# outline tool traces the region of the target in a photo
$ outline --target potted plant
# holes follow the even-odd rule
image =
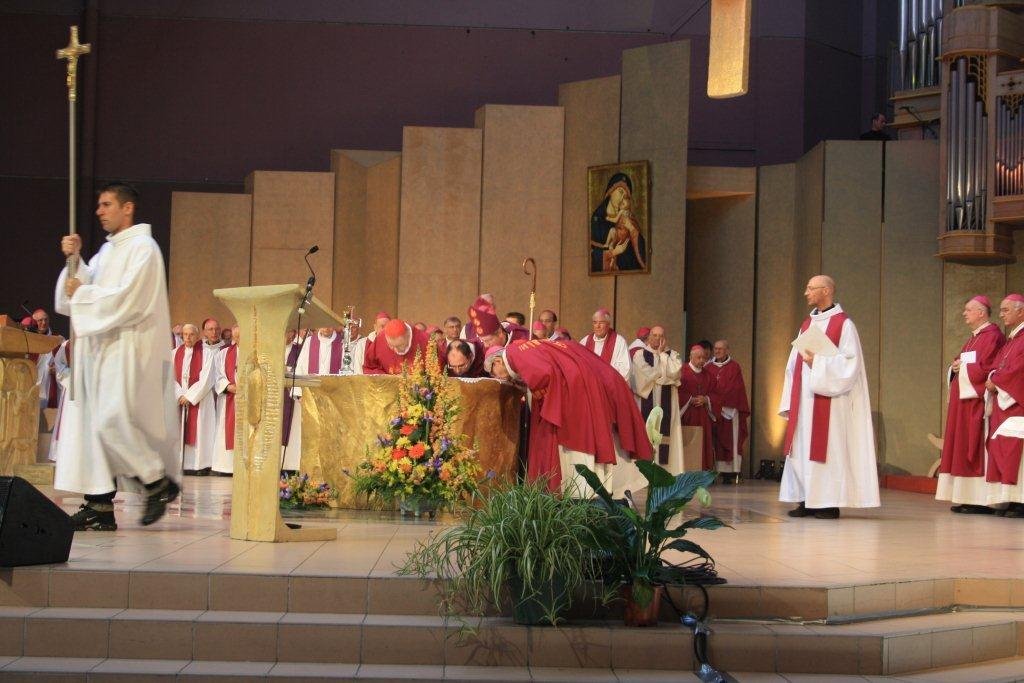
[[[420,542],[407,559],[399,574],[439,579],[442,593],[441,607],[448,614],[482,615],[495,608],[500,609],[503,595],[509,594],[516,623],[558,624],[575,598],[591,585],[600,585],[601,571],[600,550],[608,541],[599,537],[608,526],[605,511],[589,502],[549,494],[544,480],[530,483],[498,482],[472,504],[463,505],[464,521],[429,540]]]
[[[426,360],[417,352],[411,368],[402,371],[399,390],[399,411],[389,422],[386,429],[367,450],[365,460],[357,466],[353,475],[356,491],[374,495],[387,503],[397,499],[403,514],[433,514],[439,505],[452,505],[473,490],[482,472],[475,452],[465,446],[465,436],[455,430],[454,423],[461,410],[459,388],[440,368],[436,354],[426,354]]]
[[[722,583],[723,579],[706,580],[708,572],[714,577],[713,559],[701,546],[683,537],[692,529],[714,530],[727,525],[715,516],[704,515],[684,520],[679,517],[688,503],[696,496],[703,506],[709,504],[710,498],[707,489],[717,477],[714,471],[687,472],[674,476],[657,464],[649,461],[637,461],[636,466],[648,482],[647,499],[643,512],[632,505],[632,497],[627,495],[631,506],[623,505],[615,501],[594,472],[584,465],[576,465],[576,470],[597,493],[596,505],[606,513],[606,529],[599,537],[604,539],[607,559],[604,575],[606,582],[621,585],[627,625],[656,625],[662,593],[667,585],[686,585],[691,568],[667,562],[662,555],[671,550],[695,554],[709,565],[704,571],[705,582]]]
[[[279,481],[279,507],[286,509],[302,510],[314,508],[327,508],[338,496],[338,492],[325,481],[312,480],[307,473],[296,473],[290,476],[282,475]]]

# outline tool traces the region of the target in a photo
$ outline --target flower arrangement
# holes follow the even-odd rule
[[[454,423],[461,410],[461,397],[457,386],[441,369],[436,354],[428,353],[425,359],[417,352],[412,366],[403,369],[399,389],[399,411],[388,423],[387,431],[378,435],[376,442],[366,448],[366,459],[354,471],[355,490],[377,496],[384,500],[418,498],[427,499],[450,505],[475,488],[482,471],[475,453],[465,446],[465,435],[455,432]]]
[[[315,508],[324,508],[329,507],[331,501],[338,497],[338,491],[327,483],[311,479],[307,473],[297,473],[290,476],[282,475],[279,484],[279,507],[292,509]]]

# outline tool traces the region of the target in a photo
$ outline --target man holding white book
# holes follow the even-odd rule
[[[820,275],[810,278],[804,293],[811,311],[793,345],[787,365],[785,382],[778,412],[788,420],[784,448],[787,457],[780,490],[779,501],[800,503],[789,515],[795,517],[813,516],[820,519],[837,519],[841,507],[865,508],[880,506],[873,428],[864,361],[856,327],[835,301],[835,284],[831,277]]]

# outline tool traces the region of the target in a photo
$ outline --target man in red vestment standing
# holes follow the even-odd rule
[[[731,358],[729,345],[727,340],[722,339],[715,342],[713,348],[713,359],[703,367],[714,379],[710,396],[715,416],[714,437],[717,470],[725,476],[730,476],[738,484],[742,462],[742,452],[748,436],[748,420],[750,413],[749,403],[741,368],[737,362]]]
[[[712,428],[715,418],[710,397],[713,387],[713,377],[704,368],[707,358],[701,345],[693,345],[689,352],[689,362],[682,366],[678,391],[682,426],[702,426],[702,469],[712,471],[715,467],[715,460]]]
[[[487,367],[495,378],[520,380],[530,389],[532,400],[527,474],[530,479],[547,477],[550,490],[568,490],[575,495],[588,498],[592,493],[575,471],[574,464],[585,464],[597,473],[615,495],[621,497],[626,490],[638,490],[646,482],[628,458],[650,460],[652,452],[646,429],[629,386],[606,362],[574,342],[534,340],[513,345],[501,351],[488,350]]]
[[[954,503],[951,510],[958,513],[990,514],[995,510],[987,506],[988,485],[985,479],[985,444],[987,433],[987,420],[985,414],[985,382],[995,365],[996,356],[1005,342],[1004,334],[989,320],[991,313],[990,301],[985,295],[978,295],[966,302],[962,317],[971,330],[971,335],[949,367],[947,378],[949,383],[949,401],[936,496],[936,500],[948,500]]]
[[[1008,517],[1024,517],[1024,495],[1022,495],[1021,458],[1024,445],[1024,331],[1024,295],[1010,294],[1000,304],[1000,317],[1009,333],[1006,342],[996,356],[993,369],[985,385],[992,395],[992,411],[989,424],[988,457],[986,468],[986,480],[989,484],[987,498],[988,505],[1008,505],[1003,514]]]
[[[402,374],[403,367],[411,366],[417,353],[425,359],[428,348],[435,354],[439,352],[436,344],[430,344],[427,334],[423,331],[414,328],[398,317],[389,321],[383,329],[383,334],[379,334],[372,344],[367,345],[363,365],[363,373],[367,375],[378,374]]]

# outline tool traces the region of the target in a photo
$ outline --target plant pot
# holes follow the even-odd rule
[[[624,610],[624,623],[628,626],[641,627],[658,625],[660,608],[664,586],[652,586],[653,595],[649,604],[645,607],[641,607],[633,598],[633,588],[631,584],[624,584],[621,588],[622,597],[625,603]]]
[[[422,516],[427,516],[433,519],[439,506],[439,501],[431,497],[415,495],[404,496],[399,498],[399,508],[402,516],[413,516],[418,518]]]
[[[556,576],[549,582],[534,582],[540,584],[536,593],[529,595],[524,595],[525,589],[522,579],[516,575],[510,575],[508,583],[513,604],[513,618],[515,623],[523,625],[540,625],[553,623],[552,615],[555,621],[562,619],[568,610],[570,601],[565,585],[565,580],[560,576]]]

